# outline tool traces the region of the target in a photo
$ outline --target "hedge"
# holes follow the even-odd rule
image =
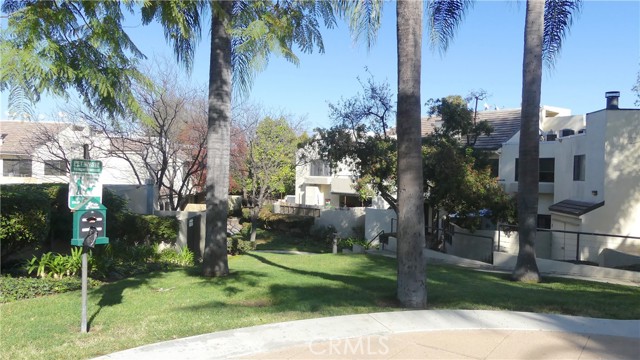
[[[68,207],[68,184],[14,184],[3,185],[0,194],[1,209],[0,216],[0,227],[1,259],[4,265],[6,259],[21,252],[31,251],[31,254],[21,254],[31,259],[32,254],[50,250],[53,244],[69,242],[72,237],[72,214]],[[111,241],[123,242],[130,245],[143,242],[149,244],[161,242],[175,242],[178,230],[178,220],[173,217],[159,217],[151,215],[141,215],[130,213],[124,200],[105,189],[102,201],[107,210],[107,235]]]

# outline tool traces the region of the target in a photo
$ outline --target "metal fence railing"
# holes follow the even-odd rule
[[[537,231],[541,232],[569,234],[573,234],[576,235],[575,240],[576,249],[575,252],[575,261],[582,261],[581,252],[585,247],[581,245],[581,237],[588,236],[614,238],[627,239],[640,240],[640,237],[624,235],[602,233],[586,232],[563,230],[554,230],[550,229],[538,228]],[[517,231],[517,225],[500,224],[497,226],[498,232],[498,238],[497,249],[494,245],[494,248],[500,251],[501,247],[501,235],[503,229],[509,229],[509,231]],[[569,239],[569,241],[573,241],[573,239]]]
[[[294,205],[284,205],[280,204],[280,214],[287,214],[300,215],[307,216],[320,217],[321,212],[320,208],[314,206]]]

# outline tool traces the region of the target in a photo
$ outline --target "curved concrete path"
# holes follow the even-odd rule
[[[148,345],[103,356],[99,359],[238,359],[635,359],[640,359],[640,320],[612,320],[570,316],[516,312],[467,310],[422,310],[389,312],[320,318],[264,325],[212,333]]]

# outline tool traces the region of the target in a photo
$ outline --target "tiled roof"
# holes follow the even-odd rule
[[[576,216],[581,216],[604,205],[604,202],[594,203],[585,202],[567,199],[554,204],[548,207],[550,211],[565,214]]]
[[[503,109],[505,110],[483,111],[477,112],[477,121],[487,121],[493,127],[493,131],[490,136],[483,135],[479,136],[474,147],[480,149],[493,150],[498,149],[515,134],[520,130],[520,109]],[[440,119],[435,117],[422,118],[422,129],[421,133],[423,137],[431,133],[435,130],[436,124]]]
[[[53,122],[16,121],[15,121],[3,120],[0,123],[0,154],[5,155],[23,156],[27,155],[27,150],[35,145],[34,142],[36,138],[33,134],[39,134],[46,133],[57,134],[65,128],[71,125],[67,123]]]

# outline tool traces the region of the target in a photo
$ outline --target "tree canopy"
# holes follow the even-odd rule
[[[26,1],[6,0],[2,5],[2,11],[8,15],[8,26],[3,30],[0,47],[3,56],[13,60],[3,62],[0,72],[0,91],[10,90],[9,103],[14,111],[25,112],[28,104],[39,101],[43,94],[67,97],[69,90],[75,90],[81,97],[85,105],[93,110],[122,115],[140,110],[131,89],[135,83],[146,83],[146,77],[137,69],[138,61],[145,58],[123,29],[122,23],[125,12],[133,12],[135,4],[131,1],[79,1],[75,2],[43,1]]]
[[[448,214],[456,214],[457,221],[470,228],[475,228],[479,225],[480,213],[497,221],[507,221],[514,216],[514,202],[492,175],[485,160],[487,155],[471,148],[479,133],[490,134],[492,129],[486,121],[474,123],[473,112],[462,97],[456,95],[430,101],[432,115],[440,117],[443,126],[435,132],[424,137],[422,146],[425,202],[432,207],[443,210]],[[362,196],[371,196],[371,192],[380,195],[393,209],[397,211],[396,188],[397,143],[389,124],[394,124],[395,112],[388,85],[370,79],[366,82],[361,82],[362,92],[350,98],[343,99],[337,104],[330,104],[330,113],[335,125],[327,129],[316,129],[317,137],[310,139],[308,156],[317,156],[329,162],[332,167],[347,166],[353,171],[358,190]]]

